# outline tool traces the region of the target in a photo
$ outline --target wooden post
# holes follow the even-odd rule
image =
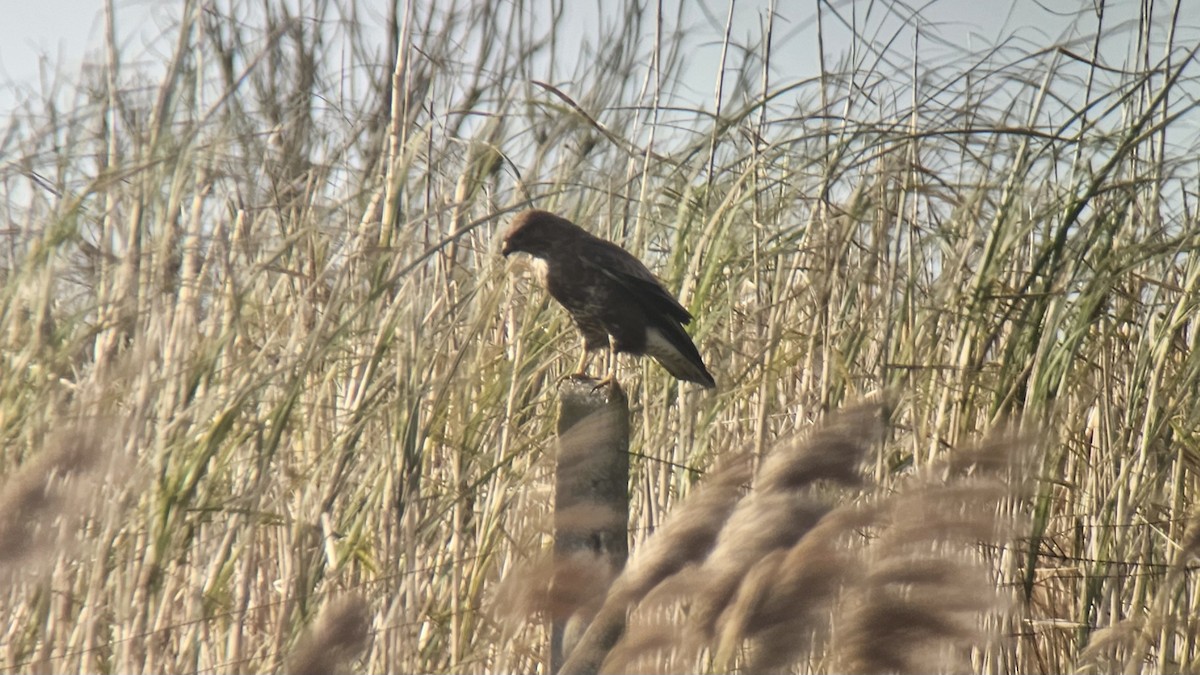
[[[569,378],[559,386],[560,411],[557,428],[559,440],[555,482],[554,527],[554,578],[551,583],[552,595],[590,598],[571,617],[553,617],[551,628],[550,673],[558,672],[579,636],[583,633],[607,591],[612,578],[619,574],[628,556],[629,411],[627,397],[617,383],[596,389],[596,380],[585,378]],[[590,576],[570,573],[582,567],[606,570],[607,574]],[[561,586],[582,582],[596,587],[565,589]]]

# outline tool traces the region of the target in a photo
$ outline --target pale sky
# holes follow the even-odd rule
[[[1096,28],[1093,0],[916,0],[912,2],[855,0],[831,0],[824,10],[827,58],[833,58],[842,51],[835,12],[879,30],[866,37],[884,40],[903,22],[880,19],[886,15],[907,16],[918,9],[933,38],[921,38],[922,53],[933,55],[956,49],[978,50],[1013,35],[1016,49],[1030,51],[1075,39],[1080,53],[1088,53],[1087,35]],[[0,28],[0,117],[11,113],[17,101],[32,93],[36,100],[56,75],[67,82],[76,81],[85,56],[102,62],[104,54],[104,0],[7,0]],[[163,27],[173,23],[168,16],[183,4],[158,0],[113,0],[123,62],[162,65],[172,47],[173,36],[163,36]],[[818,74],[814,16],[818,0],[776,0],[777,22],[773,50],[793,81]],[[685,23],[695,30],[697,46],[687,61],[694,78],[685,78],[685,84],[699,96],[711,96],[713,74],[720,55],[719,39],[728,9],[728,0],[667,0],[668,7],[685,1]],[[746,41],[759,34],[761,21],[771,0],[737,0],[733,34],[735,41]],[[1181,0],[1182,25],[1176,39],[1182,45],[1200,39],[1200,0]],[[1107,0],[1106,34],[1137,18],[1138,0]],[[563,4],[568,13],[576,13],[563,25],[589,30],[603,0],[580,0]],[[1126,24],[1130,39],[1110,40],[1103,55],[1107,66],[1128,69],[1129,54],[1120,52],[1136,33],[1136,24]],[[361,18],[386,16],[387,1],[359,0]],[[901,54],[910,51],[913,32],[910,26],[899,31],[900,38],[890,48]],[[1175,3],[1162,0],[1154,3],[1164,28]],[[307,7],[316,0],[288,0],[289,4]],[[217,1],[225,13],[233,1]],[[526,4],[536,8],[550,4],[534,0]]]
[[[40,92],[57,78],[69,83],[76,81],[85,58],[102,58],[104,51],[104,2],[100,0],[11,0],[5,3],[4,20],[0,22],[0,115],[8,114],[19,99],[23,98],[21,91]],[[117,33],[127,40],[137,40],[161,33],[154,23],[153,12],[162,13],[167,3],[160,3],[155,0],[114,0]],[[133,52],[140,55],[145,50],[139,45]]]
[[[11,111],[16,99],[13,88],[40,91],[41,84],[57,75],[69,81],[76,79],[84,58],[102,59],[104,54],[104,0],[47,0],[19,1],[6,1],[4,21],[0,21],[0,114]],[[147,0],[114,0],[123,59],[146,57],[146,48],[168,23],[162,18],[182,4]],[[932,20],[961,24],[963,36],[979,32],[987,39],[993,39],[1005,18],[996,12],[1007,14],[1010,2],[987,2],[979,0],[937,0],[921,10]],[[786,50],[788,41],[805,44],[797,53],[811,64],[815,62],[815,47],[804,37],[812,31],[811,23],[816,1],[793,3],[785,1],[775,3],[782,18],[779,35]],[[734,38],[742,38],[757,33],[763,11],[770,4],[765,0],[740,0],[736,6]],[[684,0],[695,4],[689,10],[696,28],[719,35],[720,25],[712,26],[713,21],[724,22],[728,5],[723,1],[710,0],[704,12],[699,2]],[[1016,0],[1015,22],[1031,26],[1045,26],[1046,13],[1031,0]],[[569,11],[574,6],[586,14],[595,14],[596,3],[584,0],[578,3],[565,3]],[[850,2],[834,2],[839,11],[850,12]],[[378,14],[383,15],[388,2],[379,2]],[[363,0],[359,6],[371,7],[371,0]],[[700,63],[696,70],[709,73]]]

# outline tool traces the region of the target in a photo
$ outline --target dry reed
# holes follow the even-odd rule
[[[83,70],[26,90],[0,133],[0,481],[5,505],[0,670],[59,672],[279,671],[330,598],[356,592],[371,620],[371,640],[339,666],[373,672],[534,672],[545,662],[547,630],[539,620],[495,620],[500,581],[546,546],[556,383],[578,357],[569,319],[497,256],[496,239],[514,212],[532,205],[556,211],[638,254],[697,317],[688,328],[723,388],[699,393],[642,362],[619,373],[631,405],[631,561],[587,632],[601,633],[589,662],[687,669],[964,669],[980,672],[1200,671],[1200,594],[1195,593],[1199,363],[1200,227],[1196,213],[1197,32],[1182,3],[1099,3],[1066,17],[1032,6],[1037,26],[989,25],[977,34],[900,5],[818,4],[806,9],[728,3],[711,23],[687,3],[545,6],[534,3],[386,3],[386,17],[356,0],[310,3],[189,0],[161,9],[162,35],[144,52],[121,34],[126,8],[106,2],[101,45]],[[871,430],[789,465],[790,441],[872,391],[899,391],[883,440]],[[1044,431],[1018,490],[974,448],[1009,418]],[[591,572],[578,572],[577,587],[533,592],[532,617],[592,602]]]

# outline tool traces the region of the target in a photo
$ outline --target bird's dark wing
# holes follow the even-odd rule
[[[616,244],[590,236],[585,242],[581,242],[579,253],[582,262],[620,285],[641,305],[655,314],[668,316],[682,324],[688,324],[693,317],[661,284],[655,276],[635,257]]]

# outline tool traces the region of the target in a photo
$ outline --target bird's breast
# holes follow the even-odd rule
[[[543,286],[549,286],[549,278],[550,270],[548,262],[541,258],[533,257],[530,261],[530,266],[535,276]]]

